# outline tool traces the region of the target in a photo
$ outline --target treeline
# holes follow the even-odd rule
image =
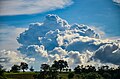
[[[79,66],[79,64],[76,68],[75,66],[74,73],[77,74],[81,74],[79,75],[83,77],[80,79],[120,79],[120,66],[117,68],[111,68],[108,66],[107,65],[105,66],[98,67],[97,70],[94,66],[90,66],[90,65],[84,67],[83,65]]]
[[[97,68],[97,70],[95,66],[87,65],[88,66],[79,65],[74,68],[75,69],[71,71],[67,62],[63,60],[57,60],[59,61],[54,61],[52,65],[46,64],[41,64],[41,68],[40,66],[41,69],[39,74],[35,75],[34,74],[34,79],[120,79],[120,66],[117,68],[112,68],[106,65],[107,66],[102,66]],[[22,61],[20,65],[14,65],[12,66],[10,71],[8,72],[19,72],[21,69],[24,73],[28,68],[28,64],[23,62]],[[0,68],[0,73],[1,73],[3,74],[0,74],[0,79],[7,79],[6,76],[5,78],[3,73],[5,72],[6,71],[1,69],[3,68]],[[31,65],[30,71],[33,72],[34,70],[32,66]],[[67,74],[67,77],[64,77],[64,73],[65,74]],[[61,75],[62,73],[63,75]]]
[[[51,66],[47,64],[42,64],[41,67],[42,70],[41,70],[39,75],[36,76],[36,79],[64,79],[62,75],[61,77],[59,74],[64,73],[68,73],[67,78],[68,79],[120,79],[120,66],[117,68],[111,68],[108,66],[107,65],[105,66],[98,67],[97,70],[95,66],[87,65],[88,66],[78,65],[77,68],[76,66],[72,72],[70,68],[69,70],[69,67],[66,61],[62,60],[57,60],[59,61],[54,61],[54,62]]]

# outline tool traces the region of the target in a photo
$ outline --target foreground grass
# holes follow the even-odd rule
[[[32,76],[37,75],[40,73],[38,72],[21,72],[15,73],[11,72],[9,73],[5,73],[5,75],[7,78],[8,79],[34,79],[34,77]],[[59,78],[60,77],[63,79],[67,79],[68,73],[63,72],[59,74]]]
[[[5,73],[5,76],[9,79],[34,79],[33,75],[37,75],[39,73],[31,72],[23,72],[15,73],[9,72],[11,73]]]
[[[17,73],[11,72],[9,73],[5,72],[5,75],[11,74],[9,75],[18,74],[36,74],[40,72],[15,72]]]
[[[11,71],[10,73],[5,73],[5,75],[8,79],[34,79],[34,75],[38,75],[39,74],[39,72],[19,72],[19,73],[12,73]],[[74,77],[70,78],[70,79],[106,79],[106,78],[104,78],[99,74],[95,72],[92,73],[81,73],[81,74],[76,74],[74,73]],[[61,73],[60,72],[58,76],[59,76],[59,79],[68,79],[68,75],[70,72],[61,72]],[[73,73],[71,72],[71,73]],[[108,79],[108,78],[107,79]]]
[[[59,74],[59,77],[62,77],[62,79],[67,79],[68,73],[64,72],[66,73],[63,72]]]

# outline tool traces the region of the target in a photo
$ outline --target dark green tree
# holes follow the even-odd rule
[[[4,73],[6,72],[4,68],[3,70],[3,67],[0,63],[0,79],[7,79],[6,75]]]
[[[95,72],[96,70],[96,68],[94,66],[88,65],[86,66],[85,67],[85,71],[86,73],[91,72]]]
[[[0,69],[0,79],[7,79],[4,74],[5,70],[1,68]],[[3,67],[1,64],[0,66]]]
[[[12,66],[10,71],[13,72],[19,72],[20,68],[20,66],[18,65],[14,65]]]
[[[62,69],[63,69],[68,67],[68,63],[67,62],[63,60],[60,60],[56,61],[56,59],[52,65],[52,67],[56,68],[58,70],[59,69],[61,73]]]
[[[78,66],[74,68],[74,72],[77,74],[79,74],[81,71],[81,69],[79,65]]]
[[[34,71],[33,66],[31,66],[30,71],[33,72]]]
[[[3,67],[0,63],[0,69],[4,68]]]
[[[3,66],[1,65],[0,65],[0,76],[2,76],[4,72],[3,68],[2,70]]]
[[[21,62],[20,67],[23,71],[24,72],[26,72],[24,71],[28,69],[28,64],[24,62]]]
[[[48,71],[50,67],[48,64],[41,64],[41,69],[45,71]]]

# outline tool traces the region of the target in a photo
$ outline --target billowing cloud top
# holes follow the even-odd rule
[[[22,53],[28,55],[26,56],[31,56],[36,58],[38,60],[42,58],[46,59],[48,63],[53,61],[56,60],[63,59],[67,61],[68,61],[71,66],[79,64],[93,63],[94,64],[99,61],[102,63],[120,64],[119,60],[120,58],[120,42],[116,40],[102,39],[101,39],[99,34],[94,30],[90,27],[86,25],[82,24],[72,24],[74,25],[67,24],[69,23],[58,16],[53,14],[48,14],[45,18],[45,19],[42,23],[38,23],[40,22],[30,24],[29,28],[18,36],[17,40],[22,46],[17,49]],[[111,59],[112,56],[112,61]],[[98,63],[97,64],[98,66]]]
[[[0,0],[0,16],[5,15],[16,15],[27,14],[31,14],[44,12],[57,9],[60,9],[70,5],[73,3],[72,0]]]
[[[34,23],[30,24],[30,25],[29,29],[22,33],[20,35],[17,39],[19,43],[21,43],[23,45],[20,49],[20,50],[27,47],[29,45],[44,45],[45,47],[45,49],[49,50],[53,50],[54,48],[59,46],[66,47],[66,48],[70,45],[74,43],[81,38],[81,36],[85,37],[86,35],[86,39],[88,37],[94,38],[98,38],[100,37],[99,34],[97,34],[94,30],[89,27],[85,25],[81,25],[77,24],[71,25],[68,24],[67,21],[64,20],[59,17],[60,16],[55,15],[51,14],[53,15],[48,14],[50,15],[47,15],[43,23]],[[92,40],[86,40],[86,41],[84,40],[85,42],[89,42]],[[83,40],[82,38],[81,41],[83,41]]]

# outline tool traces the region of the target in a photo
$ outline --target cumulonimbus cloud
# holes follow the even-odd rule
[[[117,61],[118,60],[114,58],[116,57],[110,52],[106,54],[106,52],[100,51],[102,46],[106,45],[105,46],[110,44],[112,47],[115,44],[119,44],[120,42],[116,40],[105,39],[101,39],[100,36],[100,34],[95,31],[95,30],[88,26],[83,24],[72,24],[74,25],[67,24],[69,23],[58,16],[53,14],[50,14],[46,16],[44,21],[41,23],[34,23],[30,24],[29,28],[18,36],[17,40],[22,46],[17,49],[22,53],[27,55],[28,56],[34,56],[36,54],[40,56],[36,58],[39,58],[44,57],[49,63],[53,62],[55,60],[63,59],[67,61],[73,66],[73,64],[75,65],[80,64],[84,64],[94,62],[94,63],[100,61],[102,63],[109,63],[116,64],[118,65],[119,61],[116,63],[114,62]],[[112,57],[115,61],[107,61],[110,57],[112,55]],[[99,56],[101,55],[105,58],[103,59],[99,58]],[[113,53],[119,54],[120,52],[118,52],[117,51]],[[102,48],[104,50],[108,50],[108,49],[104,48]],[[120,56],[118,56],[118,58],[119,60]],[[111,48],[113,47],[109,48],[110,49],[113,49]],[[120,47],[117,48],[120,49]],[[101,54],[99,55],[98,55],[99,53]],[[114,44],[112,44],[113,42]],[[97,52],[98,50],[99,52]],[[107,57],[108,55],[109,57]]]
[[[19,15],[23,14],[21,15],[26,14],[32,14],[44,12],[52,10],[59,9],[63,8],[72,4],[74,2],[71,0],[0,0],[0,16],[5,15]]]

